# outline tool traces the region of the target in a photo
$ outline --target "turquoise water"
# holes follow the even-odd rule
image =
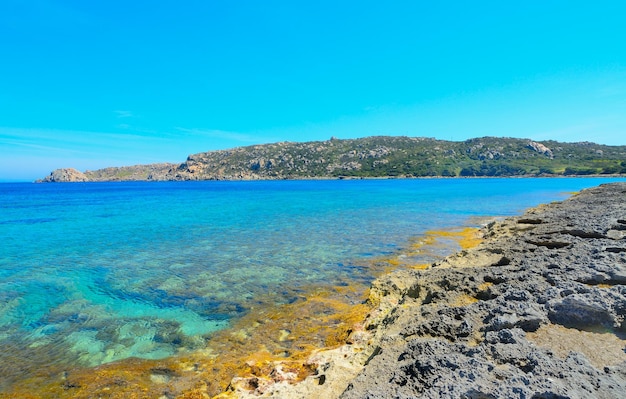
[[[553,179],[464,179],[220,182],[26,184],[0,183],[0,365],[6,364],[8,353],[25,359],[37,356],[33,361],[60,361],[90,366],[130,357],[163,358],[184,350],[201,348],[212,332],[228,327],[230,322],[268,298],[277,303],[292,302],[303,288],[318,285],[334,285],[373,279],[362,266],[367,259],[399,251],[412,238],[431,230],[476,224],[475,217],[513,215],[538,204],[566,198],[572,192],[617,179],[583,178],[557,178]]]

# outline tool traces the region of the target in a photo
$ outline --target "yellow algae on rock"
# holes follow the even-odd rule
[[[418,237],[410,244],[408,248],[400,251],[390,256],[375,259],[372,263],[374,270],[374,275],[378,275],[387,274],[398,269],[405,268],[419,270],[428,269],[432,262],[440,259],[454,250],[466,250],[474,247],[482,242],[482,238],[479,228],[467,227],[459,230],[434,230],[425,232],[422,236]],[[431,263],[423,262],[430,259]]]
[[[440,238],[449,238],[455,240],[463,250],[469,249],[474,247],[478,245],[483,240],[479,233],[480,231],[478,228],[467,227],[460,230],[453,230],[427,231],[425,234],[435,239]]]
[[[425,270],[431,267],[431,264],[427,263],[423,263],[425,264],[417,264],[409,266],[410,269],[417,270]]]
[[[449,302],[449,307],[461,307],[470,305],[479,301],[478,299],[473,296],[465,294],[461,294],[456,297],[456,298]]]
[[[278,332],[280,333],[278,340],[280,341],[278,342],[282,342],[286,341],[291,333],[289,330],[285,329],[282,330]]]
[[[578,352],[583,353],[592,364],[601,369],[606,366],[616,365],[622,362],[626,361],[626,353],[624,349],[626,346],[626,340],[622,339],[616,335],[608,332],[603,333],[583,331],[554,324],[548,324],[540,327],[536,332],[530,332],[526,334],[527,339],[542,347],[548,348],[553,351],[562,358],[567,357],[570,352]]]
[[[372,351],[371,334],[365,326],[378,316],[366,316],[383,300],[380,290],[370,290],[368,282],[356,283],[351,281],[334,287],[299,287],[303,295],[291,304],[273,305],[272,293],[228,329],[216,332],[206,341],[206,346],[194,352],[157,360],[127,359],[97,367],[74,371],[61,377],[51,377],[44,372],[28,387],[19,387],[0,398],[87,398],[96,397],[119,398],[173,397],[190,399],[201,398],[228,398],[272,392],[285,384],[292,384],[307,380],[301,391],[325,382],[325,390],[336,392],[342,389],[343,380],[355,375]],[[468,228],[458,231],[429,232],[412,243],[407,250],[386,258],[373,260],[367,269],[373,276],[399,269],[425,269],[432,265],[415,259],[441,259],[441,251],[450,252],[451,242],[465,249],[480,242],[475,229]],[[395,298],[411,298],[417,295],[413,286],[404,287],[399,280]],[[323,374],[318,375],[320,367],[340,370],[341,377],[335,376],[329,379]],[[459,306],[477,301],[469,296],[458,300]],[[383,299],[390,306],[395,302],[391,296]],[[178,281],[173,280],[166,283],[176,285]]]
[[[291,304],[268,306],[260,306],[258,311],[247,314],[230,329],[217,332],[207,342],[206,347],[198,351],[157,361],[153,360],[128,359],[94,368],[73,371],[57,377],[43,375],[37,380],[26,386],[17,387],[4,398],[28,398],[30,394],[38,398],[91,398],[96,397],[119,398],[160,398],[165,391],[168,397],[191,398],[229,397],[233,395],[234,385],[258,391],[264,387],[281,382],[292,383],[301,381],[314,372],[316,365],[309,362],[309,358],[316,349],[344,345],[352,331],[360,327],[354,325],[364,319],[370,307],[363,303],[368,288],[364,285],[359,285],[324,288],[305,288],[310,294]]]

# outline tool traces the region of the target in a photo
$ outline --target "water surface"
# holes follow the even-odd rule
[[[213,332],[223,329],[255,307],[271,302],[288,304],[309,287],[371,281],[373,276],[363,265],[371,258],[392,254],[426,231],[475,224],[476,217],[515,215],[532,206],[565,198],[573,192],[617,179],[598,178],[455,179],[133,183],[0,184],[0,389],[24,372],[9,366],[14,359],[33,364],[56,362],[78,366],[93,366],[130,357],[157,359],[202,347]]]

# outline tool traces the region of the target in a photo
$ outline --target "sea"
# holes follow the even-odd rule
[[[517,215],[536,205],[564,199],[585,188],[626,179],[622,178],[444,178],[436,179],[157,182],[76,183],[37,184],[27,183],[0,183],[0,391],[29,378],[28,373],[40,364],[61,363],[68,367],[92,367],[129,358],[160,359],[201,348],[214,333],[230,328],[239,319],[263,306],[292,303],[311,287],[370,283],[377,275],[366,266],[371,260],[397,253],[428,231],[476,227],[490,218]],[[452,241],[435,256],[444,256],[460,249]],[[23,367],[14,367],[17,358]]]

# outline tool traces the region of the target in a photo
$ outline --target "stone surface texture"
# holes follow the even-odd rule
[[[482,229],[484,240],[478,246],[449,257],[424,270],[402,270],[382,277],[373,284],[369,300],[374,308],[362,325],[356,326],[347,346],[317,353],[310,359],[317,367],[317,373],[298,384],[280,383],[267,385],[256,391],[247,390],[233,383],[230,392],[233,396],[250,397],[371,399],[396,398],[553,398],[626,398],[626,183],[616,183],[586,190],[560,203],[547,204],[530,210],[521,216],[491,223]]]
[[[618,398],[626,396],[626,358],[624,353],[626,317],[626,184],[613,184],[587,190],[561,203],[549,204],[531,210],[522,216],[491,224],[484,229],[485,241],[474,249],[451,256],[427,270],[400,272],[404,283],[413,287],[397,301],[404,304],[392,308],[379,328],[384,330],[377,353],[341,395],[342,399],[367,398]],[[574,345],[569,345],[570,352],[559,351],[554,342],[541,338],[556,326],[564,331],[558,339],[595,348],[594,364]],[[380,287],[394,286],[392,275],[377,282]],[[574,341],[574,336],[585,331],[584,341]],[[609,339],[619,345],[601,345]]]

